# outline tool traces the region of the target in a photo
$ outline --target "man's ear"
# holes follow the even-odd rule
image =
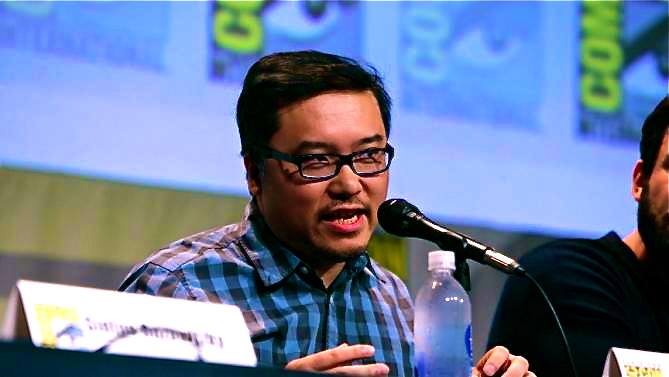
[[[254,159],[249,155],[245,155],[243,159],[246,172],[246,177],[248,190],[252,197],[256,197],[260,193],[261,187],[261,172],[260,168]]]
[[[640,201],[643,189],[647,180],[643,172],[644,165],[642,160],[637,160],[633,169],[632,184],[632,194],[636,202]]]

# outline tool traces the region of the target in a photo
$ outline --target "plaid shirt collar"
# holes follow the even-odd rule
[[[281,283],[299,268],[310,269],[304,262],[284,245],[271,231],[252,200],[247,206],[239,228],[245,229],[243,237],[245,241],[244,249],[251,263],[255,268],[263,284],[268,287]],[[370,280],[370,284],[374,284],[376,279],[386,284],[384,276],[377,271],[366,251],[347,261],[343,271],[352,278],[361,272]],[[339,276],[332,285],[336,285],[339,280]]]

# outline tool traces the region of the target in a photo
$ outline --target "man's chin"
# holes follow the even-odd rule
[[[358,256],[366,250],[367,242],[350,242],[354,240],[340,240],[336,242],[330,243],[320,248],[324,253],[323,257],[327,257],[334,262],[339,263]]]
[[[650,243],[647,248],[648,260],[652,263],[657,263],[662,265],[666,265],[669,261],[669,232],[663,231],[652,235],[653,239]]]

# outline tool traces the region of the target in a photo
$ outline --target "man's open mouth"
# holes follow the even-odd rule
[[[333,222],[337,224],[344,225],[354,224],[358,221],[360,217],[364,215],[365,211],[362,209],[342,209],[336,210],[324,214],[323,219],[327,221]]]

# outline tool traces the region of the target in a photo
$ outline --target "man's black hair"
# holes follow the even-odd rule
[[[669,96],[665,96],[648,116],[644,122],[642,129],[642,133],[640,145],[640,158],[643,162],[642,172],[646,181],[651,175],[659,153],[665,133],[669,127]]]
[[[242,146],[241,154],[246,155],[253,152],[253,146],[266,146],[270,138],[278,130],[278,112],[287,106],[328,92],[356,92],[371,91],[375,97],[379,107],[387,137],[389,135],[391,119],[391,100],[376,69],[370,66],[363,67],[355,60],[332,54],[310,50],[305,51],[273,53],[262,58],[252,65],[245,78],[242,91],[238,100],[236,117]]]

